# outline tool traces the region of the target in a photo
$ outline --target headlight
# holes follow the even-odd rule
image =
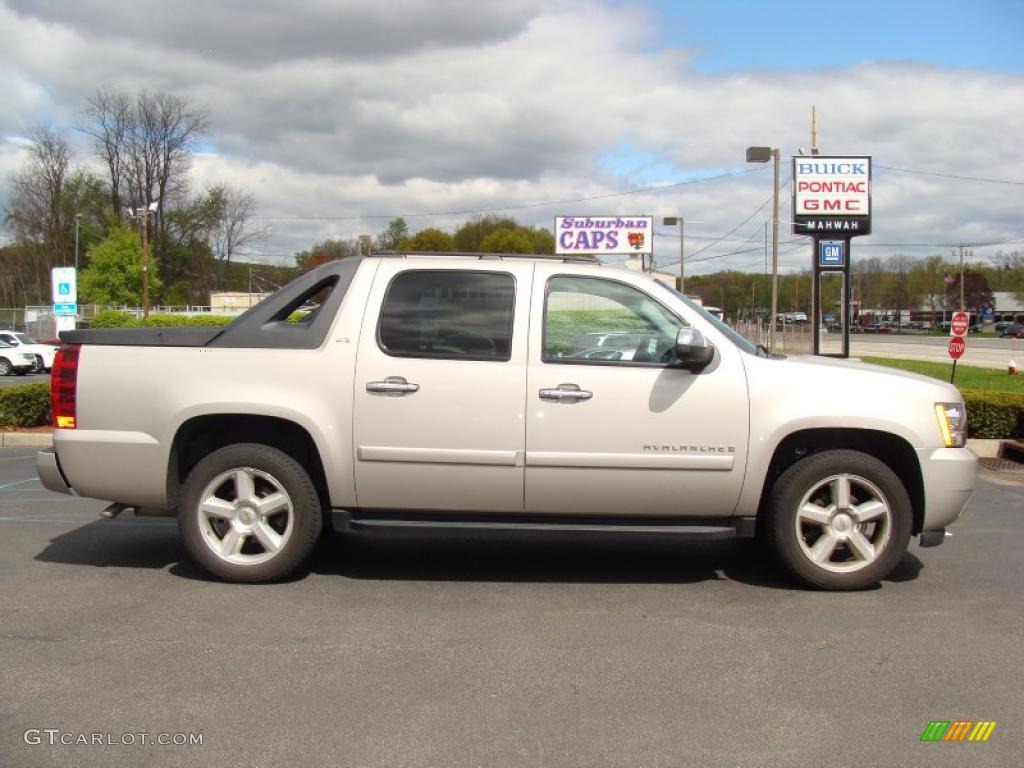
[[[941,435],[946,447],[962,447],[966,444],[967,422],[965,406],[961,401],[957,403],[935,403],[935,411]]]

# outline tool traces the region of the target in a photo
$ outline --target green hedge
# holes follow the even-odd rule
[[[985,438],[1000,439],[1024,437],[1024,394],[983,390],[962,390],[967,408],[969,436],[973,438]]]
[[[51,423],[50,408],[50,387],[48,383],[30,383],[0,389],[0,427],[21,427],[44,426]]]
[[[187,326],[202,327],[221,326],[226,325],[233,320],[234,316],[212,315],[198,315],[192,316],[173,314],[151,314],[144,320],[135,318],[133,314],[115,310],[104,310],[95,315],[91,323],[91,328],[128,328],[151,327],[178,327]]]

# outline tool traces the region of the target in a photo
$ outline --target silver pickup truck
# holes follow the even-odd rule
[[[52,377],[54,450],[38,455],[38,473],[48,489],[111,501],[107,517],[132,507],[136,514],[176,516],[189,554],[207,570],[228,581],[258,582],[282,578],[301,564],[324,529],[406,526],[528,528],[714,536],[758,536],[796,577],[825,589],[856,589],[883,579],[903,557],[912,534],[925,546],[940,544],[973,492],[977,460],[965,447],[966,413],[959,391],[939,381],[844,360],[768,355],[679,294],[645,275],[581,259],[457,254],[390,254],[334,261],[302,276],[222,328],[89,330],[66,332]]]

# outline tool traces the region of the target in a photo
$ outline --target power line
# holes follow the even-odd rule
[[[1024,186],[1024,181],[1007,180],[967,176],[938,172],[910,169],[890,166],[874,163],[874,168],[882,169],[904,173],[933,176],[958,180],[1000,184]]]

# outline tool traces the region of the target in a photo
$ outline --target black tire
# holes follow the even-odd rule
[[[35,361],[29,373],[35,374],[42,373],[44,370],[43,358],[39,355],[35,355]]]
[[[278,449],[261,444],[241,443],[222,448],[208,455],[193,468],[184,483],[178,517],[179,528],[190,555],[203,568],[219,578],[233,582],[256,583],[282,579],[301,565],[315,545],[322,528],[322,502],[308,473],[292,458]]]
[[[906,490],[898,477],[885,464],[871,456],[854,450],[831,450],[813,454],[801,460],[784,472],[772,487],[765,529],[767,542],[774,554],[791,573],[808,584],[830,590],[855,590],[871,586],[892,572],[906,552],[912,527],[912,509]]]
[[[9,360],[5,358],[0,358],[0,376],[7,376],[12,374],[13,367]]]

